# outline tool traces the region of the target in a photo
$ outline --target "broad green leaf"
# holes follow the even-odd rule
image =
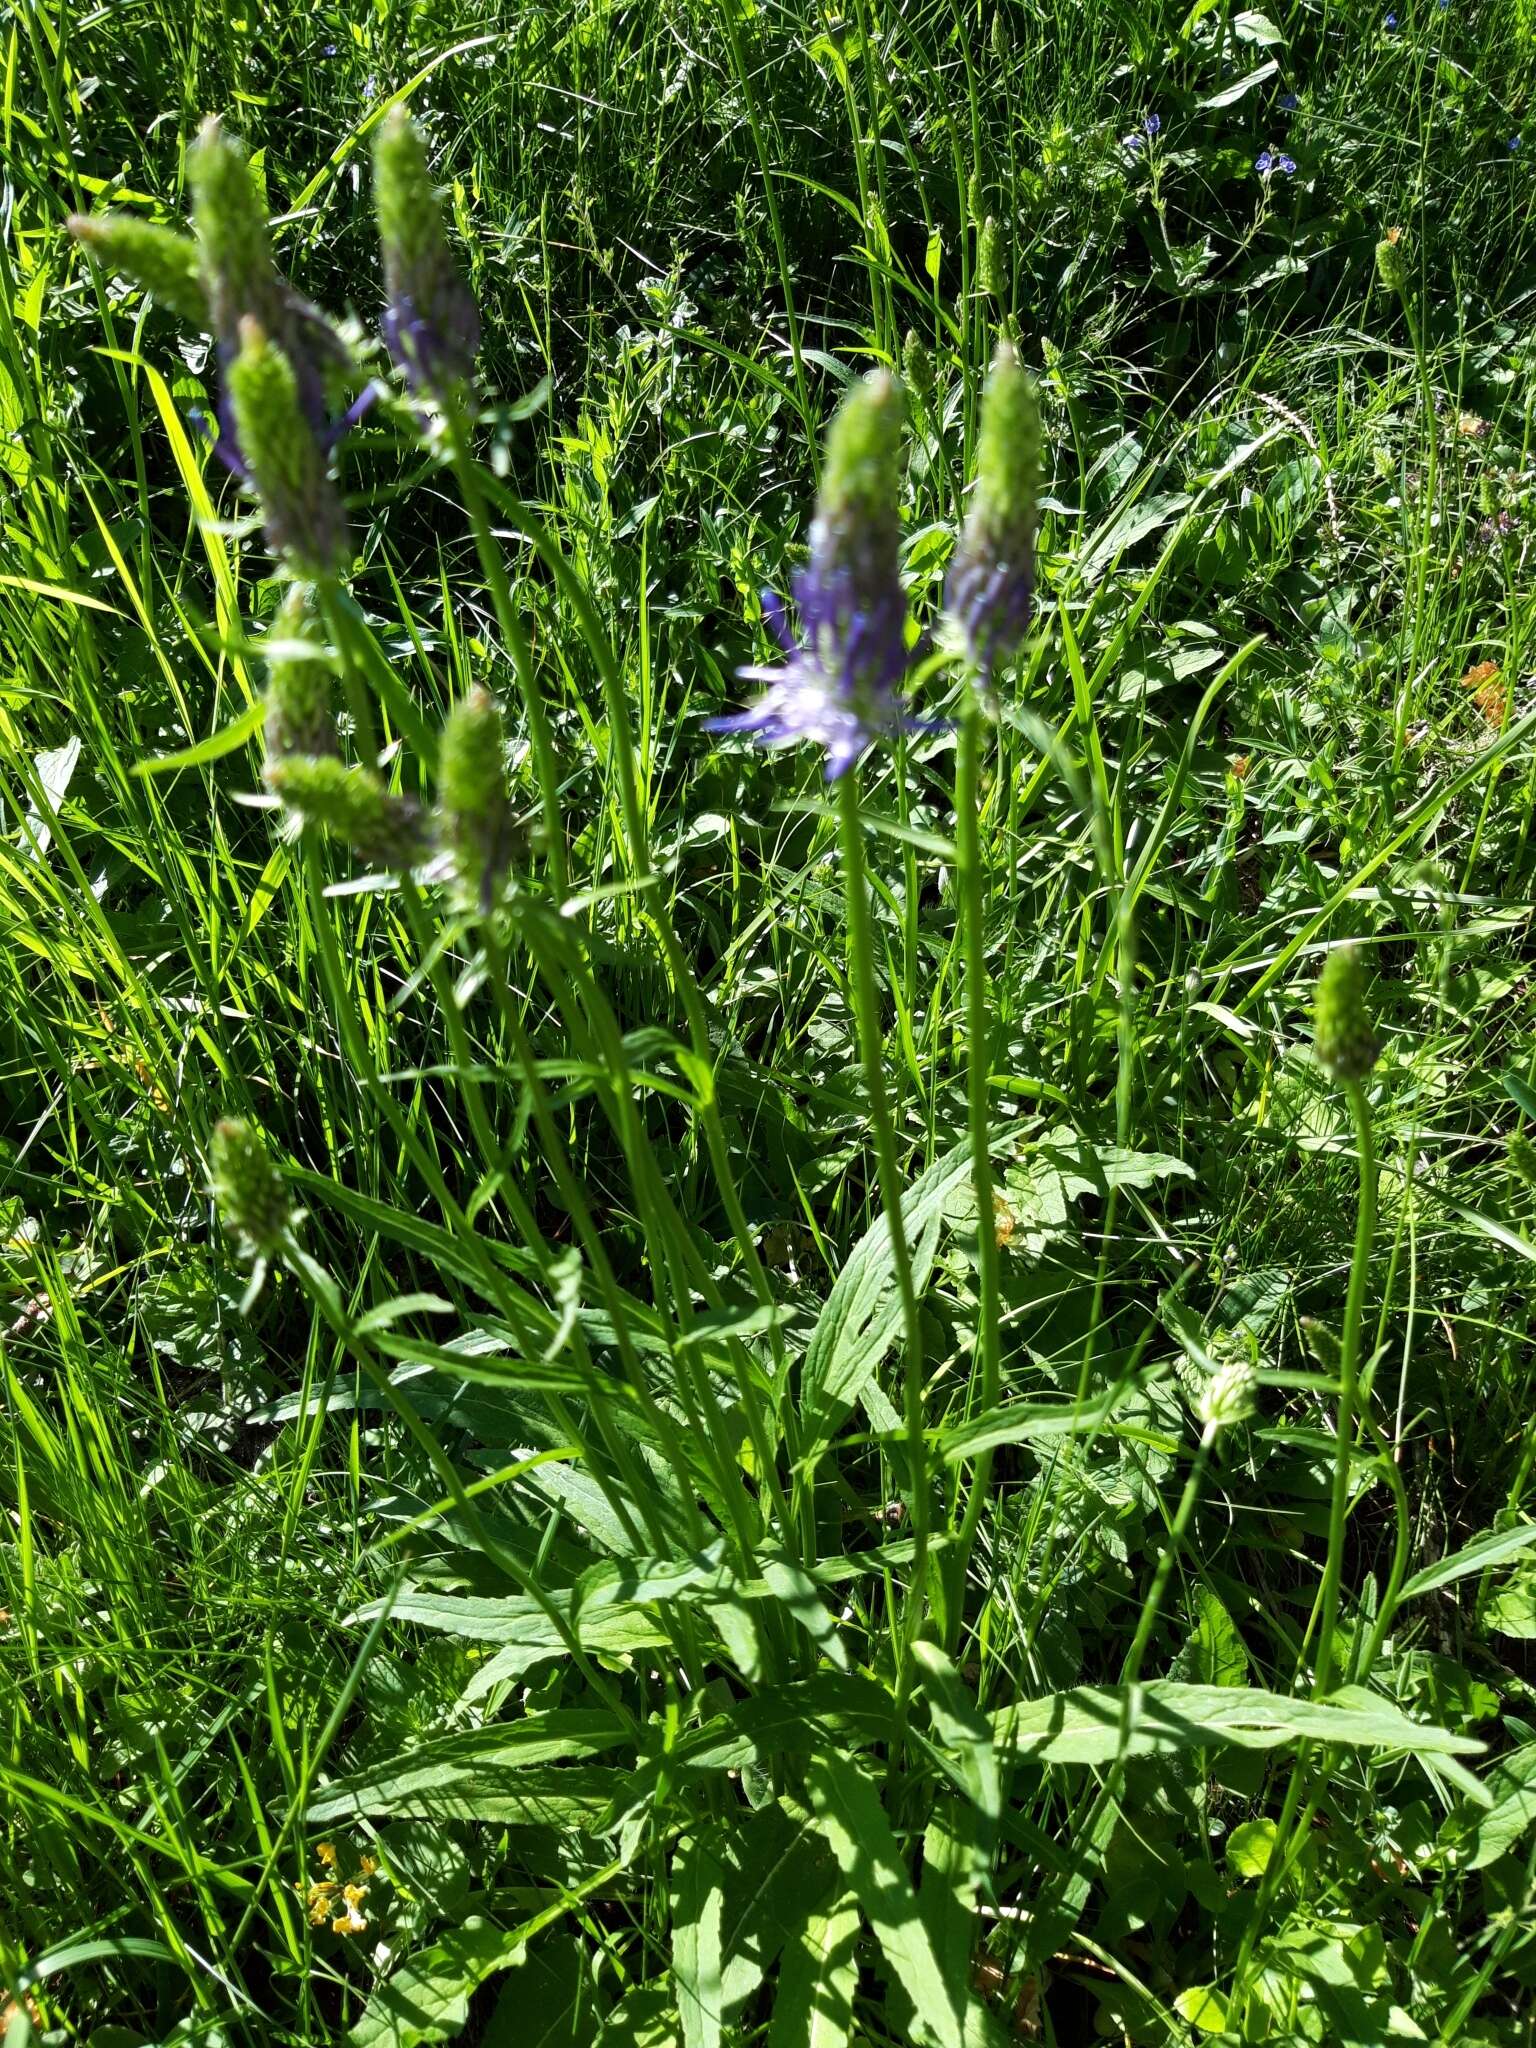
[[[1241,1824],[1233,1830],[1227,1842],[1226,1859],[1229,1870],[1242,1881],[1255,1880],[1263,1876],[1270,1862],[1277,1836],[1277,1827],[1274,1819],[1260,1818]]]
[[[938,1739],[955,1755],[973,1804],[987,1821],[995,1824],[1001,1812],[1001,1794],[990,1725],[950,1659],[935,1645],[920,1638],[912,1644],[912,1655],[921,1672],[921,1681]]]
[[[196,743],[170,754],[148,758],[134,764],[132,773],[141,778],[167,774],[220,759],[242,747],[261,729],[265,715],[264,701],[257,699],[248,705],[233,721]]]
[[[820,1751],[807,1764],[806,1782],[811,1804],[846,1881],[875,1934],[885,1963],[911,2002],[924,2037],[942,2048],[964,2048],[964,2021],[969,1998],[965,1979],[948,1982],[875,1784],[856,1761],[832,1751]]]
[[[1469,1845],[1469,1851],[1463,1868],[1479,1871],[1512,1849],[1536,1822],[1536,1743],[1525,1745],[1499,1760],[1488,1775],[1488,1789],[1494,1801],[1490,1809],[1479,1817]]]
[[[725,1873],[709,1838],[695,1833],[680,1844],[673,1863],[672,1926],[672,1965],[685,2048],[720,2048],[724,2007],[722,1925]]]
[[[901,1317],[887,1217],[881,1216],[856,1246],[829,1293],[810,1340],[802,1372],[802,1395],[807,1459],[822,1449],[873,1377],[900,1330]],[[954,1148],[913,1183],[902,1199],[902,1215],[911,1257],[913,1285],[921,1295],[931,1272],[947,1197],[971,1171],[968,1145]]]
[[[722,1980],[726,2012],[734,2014],[774,1968],[780,1955],[804,1926],[810,1910],[829,1896],[835,1873],[829,1848],[808,1811],[783,1799],[736,1818],[720,1850],[726,1872],[722,1935],[724,1957]]]
[[[813,1911],[802,1933],[786,1949],[780,1967],[767,2048],[846,2048],[852,2038],[853,2002],[858,1977],[857,1946],[860,1922],[857,1906],[851,1894],[843,1896],[829,1912]]]
[[[413,1591],[398,1595],[391,1610],[394,1619],[475,1641],[502,1645],[502,1653],[494,1660],[497,1679],[519,1676],[554,1657],[568,1655],[567,1640],[546,1607],[528,1596],[480,1597]],[[584,1649],[618,1653],[657,1646],[668,1640],[665,1630],[653,1619],[628,1607],[599,1607],[571,1622]],[[379,1611],[377,1603],[360,1610],[356,1618],[367,1622]],[[551,1595],[550,1604],[569,1607],[570,1594]]]
[[[1488,1532],[1449,1556],[1413,1575],[1404,1583],[1399,1598],[1403,1600],[1419,1597],[1462,1578],[1479,1572],[1536,1544],[1536,1522],[1505,1530]]]
[[[564,1709],[444,1737],[312,1793],[305,1816],[310,1825],[363,1816],[435,1819],[474,1817],[525,1821],[566,1819],[581,1827],[600,1815],[623,1788],[623,1772],[564,1764],[566,1759],[588,1757],[615,1747],[627,1738],[624,1726],[603,1711]]]
[[[814,1583],[799,1565],[789,1558],[770,1556],[764,1560],[762,1568],[766,1584],[821,1651],[840,1670],[848,1670],[848,1653],[834,1622],[827,1610]]]
[[[585,1947],[568,1925],[557,1925],[526,1953],[502,1993],[481,2038],[480,2048],[590,2048],[597,2032],[598,2012],[587,1971]]]
[[[1121,1758],[1227,1745],[1261,1750],[1304,1739],[1349,1747],[1383,1747],[1446,1758],[1481,1752],[1483,1743],[1411,1719],[1392,1703],[1358,1688],[1343,1688],[1324,1701],[1288,1697],[1256,1689],[1156,1681],[1134,1688],[1079,1688],[1002,1710],[992,1717],[996,1743],[1019,1758],[1051,1763],[1103,1764]]]
[[[467,2022],[471,1995],[489,1976],[520,1961],[523,1952],[520,1940],[481,1918],[472,1917],[409,1960],[373,1992],[363,2016],[346,2038],[352,2048],[414,2048],[455,2038]]]
[[[1179,1993],[1174,2002],[1176,2011],[1192,2026],[1204,2033],[1219,2033],[1225,2029],[1227,2020],[1227,2006],[1224,1996],[1213,1987],[1191,1987]]]
[[[1198,103],[1201,110],[1217,110],[1234,104],[1278,72],[1278,61],[1270,58],[1239,79]]]

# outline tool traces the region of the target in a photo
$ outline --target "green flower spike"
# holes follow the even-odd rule
[[[306,653],[308,610],[305,592],[297,587],[287,597],[272,626],[264,734],[269,766],[293,755],[317,757],[334,756],[339,752],[332,667],[318,653]]]
[[[202,331],[212,326],[208,298],[201,278],[198,246],[191,238],[123,212],[108,212],[91,216],[71,215],[67,223],[70,234],[106,268],[131,280],[172,313]]]
[[[348,765],[336,757],[295,755],[269,763],[266,778],[269,786],[307,827],[319,827],[344,841],[368,866],[400,873],[423,863],[431,851],[430,833],[419,806],[409,798],[391,794],[374,771],[362,765]]]
[[[1218,1367],[1203,1389],[1197,1404],[1197,1417],[1204,1431],[1212,1435],[1248,1420],[1256,1408],[1257,1384],[1253,1365],[1244,1357],[1234,1357]]]
[[[208,116],[188,154],[187,167],[203,281],[215,331],[227,352],[236,348],[241,320],[252,317],[271,334],[283,333],[287,291],[273,263],[265,207],[243,146],[228,133],[217,116]]]
[[[931,351],[921,335],[914,329],[909,329],[904,344],[902,363],[904,381],[917,404],[926,411],[930,406],[936,391],[936,371]]]
[[[301,577],[318,578],[336,573],[346,550],[346,524],[340,501],[328,475],[324,455],[302,407],[293,363],[256,320],[248,316],[240,321],[240,350],[229,370],[229,394],[239,447],[262,503],[268,540]]]
[[[1366,999],[1366,973],[1360,950],[1350,943],[1336,948],[1326,958],[1318,984],[1315,1003],[1315,1044],[1318,1061],[1335,1080],[1357,1083],[1368,1075],[1379,1057],[1380,1046]]]
[[[979,234],[977,278],[979,290],[985,295],[1000,301],[1005,294],[1004,256],[1002,231],[996,218],[988,215]]]
[[[443,835],[453,857],[464,901],[488,912],[511,857],[516,831],[506,780],[501,709],[487,690],[476,688],[452,708],[440,738],[438,769]]]
[[[946,579],[946,608],[963,632],[973,662],[988,689],[995,666],[1007,660],[1022,642],[1033,613],[1035,546],[1041,460],[1041,429],[1037,386],[1007,340],[997,348],[985,388],[978,445],[976,479],[964,528]]]
[[[225,1225],[251,1254],[262,1259],[270,1258],[281,1246],[290,1215],[289,1197],[283,1177],[273,1163],[258,1129],[243,1119],[225,1119],[214,1128],[210,1151],[211,1189]]]

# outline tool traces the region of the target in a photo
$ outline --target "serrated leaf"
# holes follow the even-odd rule
[[[724,2008],[722,1926],[724,1871],[713,1845],[696,1833],[680,1843],[673,1866],[672,1958],[673,1974],[685,2048],[719,2048]]]
[[[854,1995],[858,1977],[857,1946],[860,1919],[852,1894],[845,1894],[829,1912],[813,1912],[801,1934],[785,1951],[777,1978],[777,1991],[768,2038],[768,2048],[846,2048],[851,2039]]]
[[[407,1961],[388,1980],[375,1988],[363,2015],[346,2038],[353,2048],[412,2048],[453,2039],[467,2022],[471,1994],[493,1973],[517,1963],[523,1950],[520,1940],[481,1918],[474,1916]]]
[[[831,1752],[819,1752],[807,1763],[806,1782],[812,1807],[846,1881],[877,1938],[885,1962],[910,2001],[924,2038],[943,2048],[964,2048],[964,2021],[969,1998],[965,1981],[948,1981],[875,1784],[854,1760]]]

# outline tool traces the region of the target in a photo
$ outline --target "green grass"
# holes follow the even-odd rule
[[[1531,2040],[1536,1793],[1531,1157],[1536,455],[1533,15],[1525,0],[1361,6],[659,6],[61,9],[15,0],[4,21],[0,567],[0,1962],[8,2043],[714,2043]],[[202,446],[218,378],[207,342],[83,257],[64,216],[109,205],[179,226],[197,122],[219,108],[255,151],[283,268],[367,347],[381,300],[368,180],[373,128],[395,97],[421,118],[485,322],[477,412],[454,463],[397,394],[348,438],[341,465],[356,560],[327,617],[398,793],[431,801],[441,721],[478,684],[505,707],[519,835],[515,888],[488,918],[431,878],[378,888],[336,839],[285,836],[262,790],[262,642],[282,594],[257,516]],[[902,557],[915,617],[931,623],[974,466],[983,377],[1005,322],[1040,379],[1048,450],[1035,629],[983,726],[953,662],[916,660],[921,731],[828,790],[813,749],[767,756],[703,732],[770,648],[758,596],[801,564],[826,423],[850,379],[925,340],[937,383],[909,412]],[[210,1132],[222,1115],[258,1125],[301,1216],[257,1275],[208,1194]],[[1314,1059],[1310,1007],[1322,959],[1357,939],[1383,1048],[1358,1100]],[[1205,1431],[1205,1390],[1236,1359],[1258,1374],[1253,1419]],[[903,1304],[888,1220],[896,1184],[914,1283]],[[1397,228],[1405,289],[1382,283],[1374,247]]]

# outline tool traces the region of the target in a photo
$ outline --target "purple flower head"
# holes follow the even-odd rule
[[[1293,176],[1297,168],[1295,160],[1287,154],[1282,154],[1276,160],[1278,169],[1286,176]]]
[[[1124,140],[1124,147],[1133,154],[1139,153],[1145,146],[1143,136],[1139,133],[1132,132]]]
[[[1262,175],[1269,175],[1275,167],[1275,159],[1273,153],[1266,148],[1255,160],[1255,168]]]
[[[1389,32],[1395,31],[1398,25],[1398,19],[1395,12],[1388,12],[1384,18],[1384,28]]]
[[[1507,145],[1508,149],[1512,153],[1518,151],[1520,144],[1520,137],[1517,135],[1510,138]]]
[[[1284,93],[1279,102],[1280,108],[1287,113],[1296,111],[1299,105],[1299,98],[1295,91]]]
[[[1033,611],[1034,565],[1041,445],[1038,393],[1012,345],[1005,342],[998,349],[986,384],[977,453],[977,473],[965,524],[946,578],[945,609],[962,630],[970,656],[987,691],[996,665],[1008,658],[1022,642]]]
[[[1146,116],[1143,123],[1143,129],[1147,136],[1156,136],[1161,130],[1161,121],[1159,113],[1153,112]]]
[[[810,560],[793,582],[801,629],[798,640],[791,634],[778,596],[765,593],[765,614],[788,659],[779,667],[747,667],[742,678],[767,684],[763,697],[747,712],[706,721],[706,731],[750,734],[758,744],[772,748],[807,740],[824,748],[828,781],[846,774],[866,747],[880,738],[917,727],[903,709],[896,690],[908,665],[906,634],[907,604],[898,575],[901,402],[899,385],[885,372],[873,372],[844,402],[829,433],[821,490],[810,536]]]

